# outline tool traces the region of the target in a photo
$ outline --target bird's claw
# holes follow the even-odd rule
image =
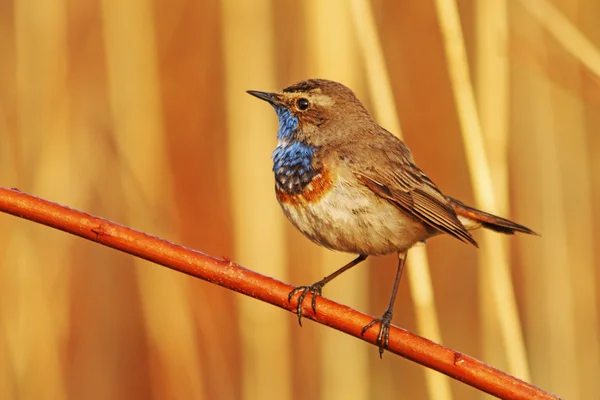
[[[288,298],[288,302],[291,302],[292,298],[296,293],[301,292],[298,301],[296,309],[296,313],[298,318],[299,325],[302,326],[301,320],[303,315],[303,303],[308,293],[312,293],[311,307],[315,315],[316,313],[316,300],[317,296],[321,296],[323,286],[320,281],[314,284],[309,286],[299,286],[294,289],[289,293]]]
[[[383,316],[372,321],[362,329],[361,336],[363,336],[370,328],[376,324],[380,323],[380,330],[376,342],[379,348],[380,359],[382,356],[385,348],[387,348],[389,344],[389,335],[392,317],[392,313],[389,309],[384,312]]]

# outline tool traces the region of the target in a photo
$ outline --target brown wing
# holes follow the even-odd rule
[[[376,194],[396,205],[406,212],[427,224],[439,230],[449,234],[464,242],[477,246],[477,243],[459,220],[451,204],[435,185],[419,168],[415,166],[409,151],[401,141],[399,147],[397,143],[386,149],[378,148],[378,153],[384,156],[379,160],[384,161],[386,168],[369,168],[361,171],[354,169],[354,174],[362,183]],[[382,166],[381,162],[377,166]]]

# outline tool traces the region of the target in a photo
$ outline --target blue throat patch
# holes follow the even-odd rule
[[[290,194],[297,194],[302,192],[305,186],[320,172],[312,167],[312,162],[315,148],[297,140],[295,136],[299,123],[298,119],[286,107],[274,107],[279,119],[279,125],[277,136],[279,143],[272,155],[274,163],[273,169],[278,188]]]

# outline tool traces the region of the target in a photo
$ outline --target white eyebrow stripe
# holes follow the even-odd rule
[[[326,95],[317,94],[315,95],[310,96],[311,101],[316,105],[325,106],[331,106],[336,103],[335,102],[332,98]]]

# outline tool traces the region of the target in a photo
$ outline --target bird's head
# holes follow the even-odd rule
[[[351,90],[342,84],[332,81],[320,79],[310,79],[295,84],[286,88],[279,92],[248,91],[248,93],[271,104],[277,113],[279,119],[278,140],[283,141],[292,141],[299,140],[317,146],[354,137],[362,131],[365,125],[374,124],[373,119]]]

